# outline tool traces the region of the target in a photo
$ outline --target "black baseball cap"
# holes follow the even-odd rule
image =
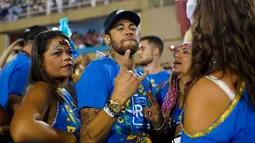
[[[34,40],[34,39],[36,36],[37,35],[40,33],[48,30],[45,26],[41,26],[35,25],[34,26],[27,28],[24,32],[24,33],[23,37],[24,41]]]
[[[140,23],[140,18],[135,12],[123,10],[117,9],[119,10],[116,10],[110,13],[106,18],[104,22],[104,26],[105,32],[106,34],[112,27],[112,26],[120,20],[123,19],[127,19],[134,23],[137,27]]]

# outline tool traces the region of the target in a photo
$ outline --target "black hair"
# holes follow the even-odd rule
[[[198,0],[196,8],[193,15],[194,19],[194,22],[192,26],[193,43],[192,48],[192,58],[191,73],[192,79],[197,80],[216,71],[223,71],[225,75],[227,69],[228,69],[237,74],[240,79],[245,81],[248,93],[250,97],[250,101],[255,105],[255,90],[254,86],[255,82],[255,39],[254,41],[255,33],[255,23],[254,4],[252,0]]]
[[[28,85],[31,85],[37,82],[42,81],[48,83],[48,84],[52,89],[53,93],[57,98],[58,100],[63,101],[64,101],[61,95],[61,93],[59,93],[58,86],[58,81],[48,76],[43,67],[43,62],[44,54],[48,49],[48,43],[52,40],[57,37],[62,37],[66,39],[70,42],[70,39],[61,32],[59,31],[46,31],[37,35],[34,40],[32,45],[31,62],[30,72]]]
[[[160,40],[162,39],[157,36],[149,35],[151,36],[145,36],[140,39],[140,42],[146,40],[150,43],[154,43],[152,44],[157,45],[155,46],[159,49],[160,55],[161,56],[163,52],[164,46],[164,44],[162,40]]]

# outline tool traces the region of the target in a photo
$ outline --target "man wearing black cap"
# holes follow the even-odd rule
[[[31,51],[32,47],[32,42],[36,35],[42,32],[47,30],[47,28],[43,26],[36,26],[38,25],[30,27],[29,28],[25,30],[25,32],[23,36],[24,42],[24,47],[17,55],[13,60],[6,65],[0,74],[0,92],[1,92],[0,96],[1,102],[0,102],[4,109],[7,110],[7,103],[8,105],[8,113],[12,115],[15,111],[19,104],[25,88],[28,81],[29,70],[31,61],[30,58]]]
[[[146,77],[148,73],[144,74],[136,78],[132,71],[127,71],[133,68],[133,55],[138,49],[138,26],[140,23],[140,17],[135,13],[130,11],[116,10],[109,14],[106,18],[104,23],[105,33],[104,40],[110,50],[110,56],[92,62],[87,67],[76,85],[78,108],[80,110],[82,123],[80,135],[81,137],[81,142],[107,142],[111,143],[120,142],[128,142],[145,141],[149,142],[150,138],[148,132],[150,125],[143,115],[143,107],[148,106],[148,98],[146,95],[144,83],[140,84],[142,79]],[[140,92],[136,92],[138,88]],[[131,78],[125,78],[129,76]]]

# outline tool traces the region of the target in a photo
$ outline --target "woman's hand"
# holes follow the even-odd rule
[[[158,129],[162,127],[165,122],[164,123],[164,118],[160,109],[160,106],[155,98],[152,94],[150,90],[147,95],[149,100],[152,105],[151,107],[145,107],[144,110],[144,115],[145,119],[149,120],[149,122],[150,120],[154,129]]]

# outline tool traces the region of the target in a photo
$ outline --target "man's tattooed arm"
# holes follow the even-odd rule
[[[80,135],[81,143],[93,143],[104,142],[107,138],[112,128],[112,127],[116,121],[117,118],[113,118],[108,115],[104,110],[100,110],[95,108],[84,108],[80,110],[81,116],[81,128]]]

